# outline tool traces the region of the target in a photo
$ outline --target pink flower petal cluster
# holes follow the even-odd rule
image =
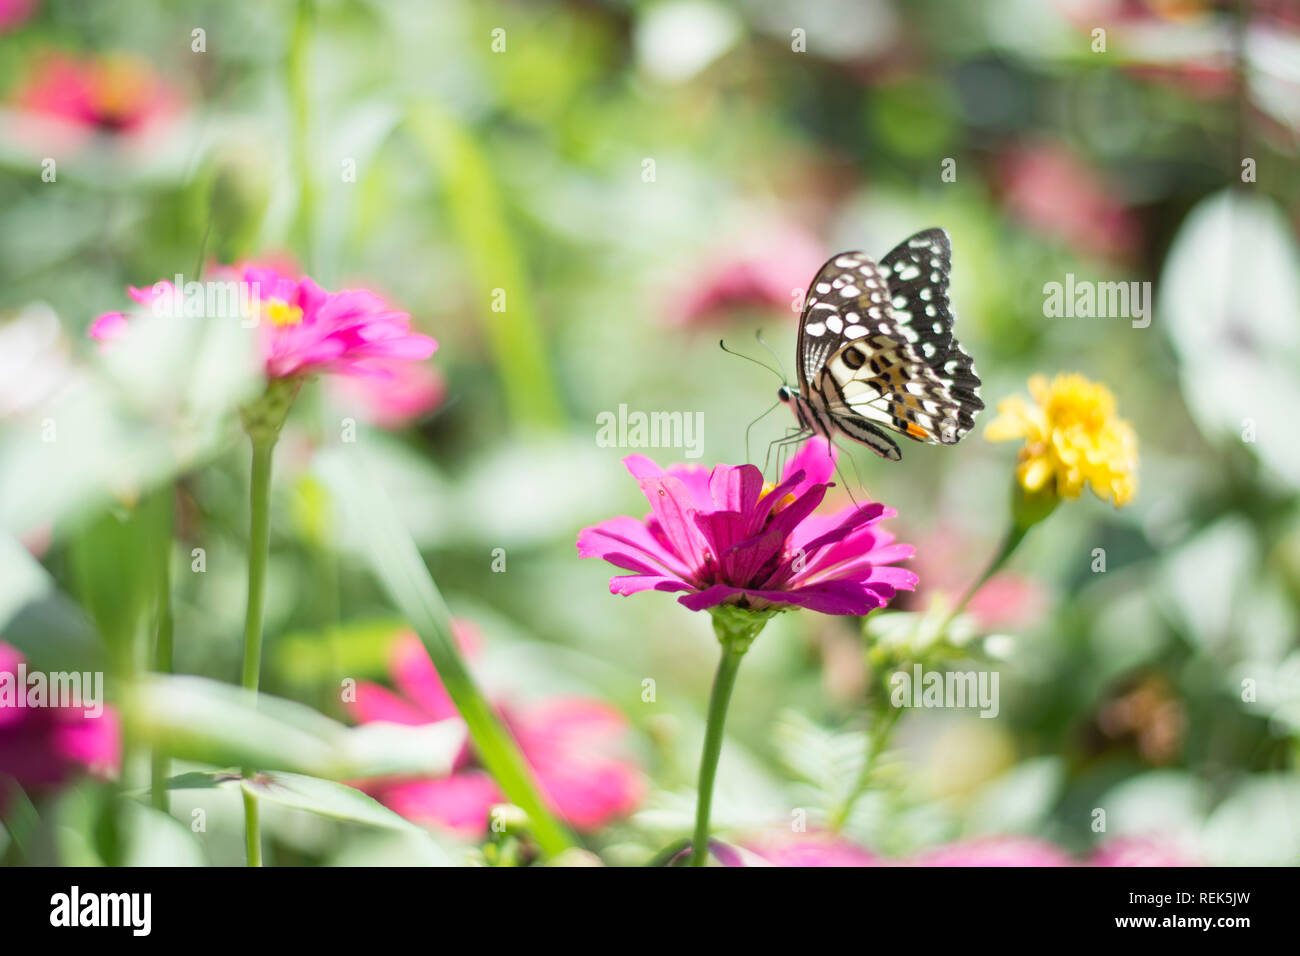
[[[578,831],[596,830],[636,809],[646,789],[641,772],[621,751],[629,728],[617,710],[595,699],[562,697],[537,703],[498,705],[500,714],[518,742],[550,807]],[[506,799],[494,781],[475,761],[468,743],[457,759],[452,773],[442,778],[392,779],[364,783],[362,787],[391,809],[416,823],[435,825],[473,838],[485,835],[492,807]],[[390,676],[397,693],[373,682],[360,683],[351,712],[359,722],[383,721],[413,725],[460,719],[447,691],[417,636],[407,633],[395,643],[390,662]],[[474,631],[463,622],[456,622],[458,641],[471,656],[479,641]]]
[[[25,22],[35,10],[38,0],[0,0],[0,33],[9,32],[15,30]]]
[[[52,52],[36,62],[16,92],[13,100],[18,108],[36,117],[55,121],[88,133],[97,132],[119,136],[142,133],[172,116],[179,110],[183,98],[144,61],[124,54],[79,58]]]
[[[331,394],[336,404],[355,413],[357,417],[384,429],[398,429],[418,420],[441,405],[446,395],[446,383],[440,372],[429,364],[391,360],[386,366],[385,376],[339,377],[331,380]]]
[[[728,253],[709,262],[694,275],[689,286],[675,297],[667,316],[671,324],[694,325],[718,318],[733,310],[749,309],[778,310],[797,316],[795,302],[826,257],[821,245],[796,225],[785,222],[763,228],[752,237],[741,237],[727,246]]]
[[[610,592],[625,595],[647,590],[686,592],[678,602],[695,611],[729,603],[758,610],[775,607],[801,607],[825,613],[861,615],[885,605],[899,589],[913,590],[917,576],[893,563],[912,557],[913,547],[898,543],[877,524],[897,512],[876,502],[823,514],[814,513],[826,495],[835,461],[835,448],[820,437],[808,441],[790,462],[779,485],[766,488],[758,467],[718,464],[711,471],[698,466],[674,465],[665,471],[643,455],[631,455],[623,461],[651,505],[646,518],[618,517],[583,530],[576,541],[580,557],[597,557],[632,573],[611,578]]]
[[[1114,259],[1125,259],[1138,247],[1140,240],[1139,224],[1104,178],[1063,146],[1050,142],[1022,144],[1007,150],[1000,160],[999,174],[1004,204],[1012,216],[1039,232],[1067,244],[1079,253]]]
[[[873,866],[964,867],[1066,867],[1076,865],[1076,861],[1060,848],[1045,841],[1023,836],[995,836],[979,837],[930,848],[908,858],[893,860],[877,857],[840,836],[828,833],[791,834],[784,832],[756,837],[745,843],[745,849],[770,865],[785,867],[850,867]],[[1103,844],[1087,858],[1086,865],[1099,867],[1138,866],[1177,867],[1195,865],[1192,861],[1166,841],[1150,838],[1120,837]],[[718,857],[726,866],[749,866],[741,855],[719,853]]]
[[[107,705],[99,716],[90,716],[80,707],[9,707],[0,702],[0,780],[11,779],[29,793],[57,787],[80,773],[89,772],[101,775],[116,774],[121,764],[121,725],[117,712]],[[2,679],[8,682],[16,682],[23,655],[11,645],[0,642],[0,674],[13,675]],[[3,810],[5,791],[0,787],[0,810]],[[13,692],[26,694],[26,687],[16,686]]]
[[[327,292],[307,276],[294,277],[269,266],[252,264],[213,270],[212,280],[241,282],[258,307],[257,317],[267,378],[276,379],[327,373],[388,383],[397,380],[396,364],[427,359],[437,348],[436,340],[410,330],[410,314],[390,308],[376,293],[362,289]],[[92,324],[88,334],[103,343],[125,336],[130,326],[128,313],[110,312],[99,316]],[[163,280],[146,289],[129,288],[129,296],[141,306],[152,306],[159,297],[178,295],[173,283]]]

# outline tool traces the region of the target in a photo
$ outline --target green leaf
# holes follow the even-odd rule
[[[980,794],[970,812],[971,828],[976,832],[998,833],[1019,832],[1034,832],[1060,798],[1065,784],[1065,769],[1059,757],[1041,757],[1022,762],[989,784]]]
[[[343,821],[407,831],[420,831],[417,826],[384,806],[366,794],[341,783],[293,773],[271,772],[241,781],[243,789],[258,797],[292,808]]]
[[[453,226],[466,252],[467,264],[482,311],[513,421],[554,429],[564,420],[552,371],[546,361],[546,341],[531,301],[530,286],[507,221],[501,195],[487,160],[469,132],[447,112],[428,100],[412,105],[408,124],[445,185],[445,197]],[[504,304],[495,298],[499,291],[506,295]]]
[[[388,809],[368,795],[345,784],[306,775],[280,771],[261,772],[251,779],[242,779],[237,773],[196,771],[177,775],[167,782],[168,790],[230,789],[237,785],[243,790],[263,800],[330,819],[398,832],[405,841],[415,840],[415,850],[422,865],[451,865],[451,860],[438,844],[420,827]]]
[[[192,832],[177,819],[161,811],[130,801],[124,809],[127,832],[127,844],[123,866],[204,866],[207,862],[202,845]]]
[[[334,456],[321,465],[325,476],[344,508],[355,532],[364,536],[373,571],[396,606],[421,639],[452,700],[466,724],[481,761],[509,799],[529,816],[532,830],[544,852],[555,855],[575,844],[571,835],[546,806],[521,751],[471,677],[457,649],[447,608],[411,537],[399,522],[387,495],[356,457],[360,449],[347,456]]]
[[[442,776],[448,774],[464,742],[464,728],[455,720],[420,726],[377,723],[354,728],[341,724],[304,705],[263,694],[256,697],[243,689],[200,677],[150,675],[135,682],[125,700],[129,719],[143,743],[160,748],[173,758],[224,767],[239,766],[262,770],[283,770],[332,779],[354,779],[399,774]]]
[[[49,574],[15,537],[0,532],[0,629],[5,641],[18,648],[27,658],[31,666],[48,671],[65,670],[103,670],[103,648],[93,626],[82,610],[58,589]]]

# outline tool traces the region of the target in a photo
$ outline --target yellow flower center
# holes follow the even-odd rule
[[[271,298],[263,302],[263,308],[267,316],[274,325],[281,326],[296,325],[302,321],[303,311],[300,307],[292,305],[278,298]]]
[[[146,92],[147,80],[139,64],[129,59],[122,58],[106,61],[95,74],[95,87],[91,93],[95,108],[104,116],[110,118],[121,118],[130,113],[137,105]]]
[[[796,496],[792,493],[788,493],[773,505],[771,514],[775,514],[791,504],[796,500]],[[775,490],[775,483],[768,482],[764,484],[760,494],[760,501]]]

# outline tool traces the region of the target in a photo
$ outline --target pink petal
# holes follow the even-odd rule
[[[430,714],[382,686],[371,682],[360,682],[356,689],[356,700],[345,705],[350,715],[357,722],[381,721],[413,726],[423,725],[434,721]]]
[[[651,589],[669,592],[674,591],[691,590],[692,586],[678,578],[652,574],[642,574],[638,575],[625,575],[612,577],[610,581],[610,593],[623,596]]]
[[[829,483],[834,474],[837,455],[836,447],[819,434],[806,441],[786,465],[783,477],[788,478],[799,471],[804,471],[804,482],[808,484]]]
[[[817,834],[812,833],[798,837],[784,836],[771,838],[750,844],[748,848],[775,866],[786,867],[864,867],[881,865],[882,861],[865,850],[841,838],[828,834]]]
[[[101,342],[109,342],[119,339],[127,333],[129,326],[127,316],[121,312],[108,312],[97,317],[92,323],[88,330],[89,337]]]
[[[934,867],[1044,867],[1069,866],[1073,864],[1066,854],[1054,845],[1037,840],[1021,837],[983,837],[944,846],[922,853],[912,861],[912,865]]]
[[[468,769],[445,778],[421,780],[385,785],[378,790],[377,797],[382,803],[406,819],[425,825],[437,825],[468,836],[480,837],[486,834],[491,808],[505,799],[490,775],[480,770]]]
[[[618,752],[628,732],[623,716],[603,702],[577,698],[560,698],[523,710],[512,723],[522,747],[553,807],[572,825],[581,830],[593,830],[635,810],[646,790],[639,769]]]
[[[426,714],[425,722],[433,722],[458,716],[458,712],[421,640],[414,633],[407,633],[393,645],[390,667],[393,683]]]
[[[725,465],[718,465],[712,471],[709,477],[709,489],[714,508],[720,511],[727,511],[746,514],[756,506],[762,490],[763,480],[761,471],[756,466],[746,465],[736,467]]]
[[[657,570],[684,577],[690,574],[690,570],[680,558],[667,550],[650,532],[643,522],[627,516],[620,516],[582,530],[578,535],[577,545],[580,558],[594,557],[612,560],[611,555],[622,555],[630,559],[648,562],[645,568],[637,568],[624,564],[617,565],[631,570]]]
[[[53,748],[62,757],[85,768],[93,773],[104,775],[116,774],[120,768],[122,756],[122,732],[121,721],[116,710],[106,706],[98,717],[91,717],[78,710],[61,711],[60,725],[54,733]]]
[[[650,505],[652,513],[676,555],[691,569],[702,568],[706,562],[704,556],[707,543],[695,525],[694,516],[697,510],[688,488],[680,478],[669,475],[660,477],[644,477],[636,479]]]

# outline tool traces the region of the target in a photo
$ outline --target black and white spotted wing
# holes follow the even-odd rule
[[[885,457],[897,461],[902,454],[884,429],[927,443],[956,444],[973,426],[974,414],[983,407],[971,361],[952,338],[952,316],[947,291],[951,254],[946,232],[933,228],[911,237],[878,263],[862,252],[843,252],[825,263],[810,287],[800,323],[797,360],[800,390],[781,396],[792,403],[801,427],[832,437],[839,431]]]
[[[959,440],[973,427],[974,415],[985,407],[977,392],[981,383],[975,372],[972,358],[961,348],[953,333],[954,318],[948,293],[951,264],[951,243],[946,231],[940,228],[931,228],[918,233],[898,245],[882,259],[880,265],[888,278],[892,308],[898,319],[900,328],[928,365],[945,384],[955,409],[954,416],[959,426],[954,441]]]

